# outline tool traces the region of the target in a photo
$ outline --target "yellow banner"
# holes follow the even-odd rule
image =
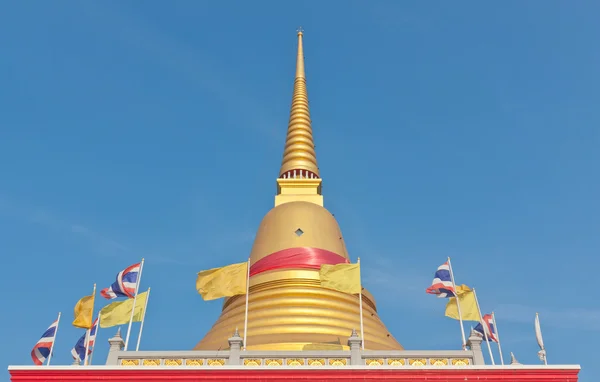
[[[361,293],[360,266],[357,262],[357,264],[339,264],[333,265],[325,264],[321,266],[319,274],[320,276],[321,286],[327,288],[337,290],[345,293],[354,294]]]
[[[71,324],[75,327],[89,329],[92,327],[94,302],[95,294],[81,298],[76,304],[74,311],[74,320]]]
[[[198,273],[196,284],[196,288],[198,292],[204,300],[212,300],[224,297],[246,294],[247,289],[248,267],[248,262],[244,262],[223,267],[202,271]]]
[[[480,317],[474,292],[466,285],[456,286],[457,293],[459,300],[462,317],[462,320],[469,321],[480,321]],[[455,297],[451,297],[446,306],[445,316],[458,320],[459,318],[457,303]]]
[[[126,299],[128,300],[114,302],[101,309],[99,313],[100,321],[100,328],[107,328],[127,324],[129,323],[131,316],[131,312],[133,308],[133,298]],[[148,295],[148,292],[138,293],[135,304],[135,309],[133,318],[133,322],[138,322],[142,321]]]

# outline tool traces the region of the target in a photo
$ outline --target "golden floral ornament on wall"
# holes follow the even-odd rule
[[[408,361],[410,366],[419,367],[425,366],[427,364],[427,360],[425,359],[409,359]]]
[[[121,362],[121,366],[139,366],[139,359],[122,359]]]
[[[311,366],[324,366],[325,364],[325,360],[323,359],[308,359],[308,365]]]
[[[209,359],[207,362],[209,366],[224,366],[225,364],[225,360],[223,359]]]
[[[203,366],[204,364],[204,360],[202,359],[187,359],[185,363],[187,367],[188,366]]]
[[[180,366],[183,364],[183,360],[181,359],[165,359],[164,364],[166,366]]]
[[[396,358],[391,358],[387,360],[387,364],[390,366],[403,366],[405,365],[405,361],[404,359]]]
[[[298,358],[292,358],[286,360],[286,365],[289,366],[303,366],[304,364],[304,359]]]
[[[369,366],[381,366],[384,364],[384,360],[382,359],[366,359],[366,365]]]
[[[143,366],[160,366],[160,359],[144,359],[143,362]]]

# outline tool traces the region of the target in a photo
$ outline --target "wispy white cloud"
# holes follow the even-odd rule
[[[142,256],[156,263],[185,265],[190,262],[180,260],[174,257],[157,254],[149,253],[132,248],[121,242],[106,236],[82,224],[70,222],[56,214],[51,212],[46,208],[39,207],[12,200],[3,195],[0,195],[0,213],[6,216],[31,223],[40,225],[57,232],[71,235],[78,238],[83,239],[90,245],[91,251],[97,255],[105,257],[120,256]]]

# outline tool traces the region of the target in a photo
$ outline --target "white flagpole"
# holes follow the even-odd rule
[[[61,312],[58,313],[57,324],[55,330],[54,339],[51,346],[50,351],[46,365],[47,366],[49,366],[53,354],[53,350],[56,339],[61,316]]]
[[[89,336],[91,328],[86,330],[85,345],[84,364],[84,366],[86,366],[88,362],[88,358],[89,340]],[[95,283],[93,289],[93,293],[92,295],[95,300],[96,287],[96,285]],[[92,320],[93,318],[93,306],[92,308]],[[92,323],[93,325],[93,320]]]
[[[247,278],[246,282],[247,284],[245,300],[245,308],[244,329],[243,346],[243,350],[246,350],[247,346],[247,339],[248,317],[249,295],[249,288],[250,284],[249,280],[250,274],[250,259],[249,257],[247,264]]]
[[[98,314],[97,320],[98,319],[96,327],[95,338],[97,338],[99,329],[100,327],[100,315]],[[94,347],[92,350],[92,352],[89,357],[89,366],[90,364],[91,366],[94,353],[95,348],[95,344],[94,342]],[[96,339],[95,342],[97,342]],[[89,339],[88,340],[89,342]]]
[[[142,274],[144,262],[144,261],[143,257],[140,264],[140,268],[136,283],[135,293],[134,298],[130,319],[127,332],[126,339],[124,347],[124,351],[127,351],[128,347],[128,340],[129,342],[131,328],[134,316],[135,308],[136,301],[139,288],[141,281]]]
[[[480,307],[476,293],[475,288],[473,288],[473,292],[481,324],[483,329],[484,335],[487,345],[492,364],[493,365],[495,365],[495,362],[489,341],[487,323],[484,322],[482,316]]]
[[[494,327],[496,332],[496,336],[498,349],[500,356],[501,364],[504,365],[503,355],[501,346],[499,334],[499,330],[497,325],[494,312],[492,312],[492,319]]]
[[[464,351],[466,348],[466,339],[463,322],[459,299],[453,272],[450,258],[449,256],[447,260],[448,262],[449,270],[452,284],[455,292],[455,296],[457,305],[457,310],[458,312],[461,331],[462,339],[462,346]]]
[[[539,315],[536,311],[535,324],[535,329],[536,337],[540,350],[538,353],[539,358],[544,362],[544,365],[547,365],[547,360],[545,347],[544,345],[542,336],[540,323],[539,319]]]
[[[359,304],[360,320],[361,340],[362,346],[362,350],[365,350],[364,328],[363,325],[363,313],[362,292],[362,283],[359,278],[361,289],[359,293]],[[359,272],[360,272],[360,257],[359,259],[358,257],[357,262],[359,266]],[[360,273],[359,273],[359,277],[360,277]]]
[[[147,308],[148,302],[150,295],[150,288],[148,288],[147,292],[145,305],[140,328],[138,336],[138,338],[136,346],[136,351],[138,351],[140,345],[142,333],[144,326],[145,317]]]

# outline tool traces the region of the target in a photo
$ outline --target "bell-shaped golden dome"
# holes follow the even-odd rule
[[[237,328],[246,338],[246,348],[253,350],[305,350],[319,348],[347,348],[347,340],[353,330],[360,328],[359,294],[353,295],[322,287],[320,283],[319,272],[321,264],[337,264],[350,262],[342,234],[334,216],[323,207],[320,178],[314,151],[306,91],[301,31],[299,33],[296,77],[289,128],[274,208],[264,217],[257,232],[250,256],[250,278],[248,295],[233,296],[225,300],[221,316],[202,340],[196,345],[195,350],[227,349],[229,338]],[[373,350],[402,350],[402,346],[393,338],[379,318],[373,296],[363,288],[361,293],[365,348]],[[245,325],[246,296],[248,300],[247,329]]]

